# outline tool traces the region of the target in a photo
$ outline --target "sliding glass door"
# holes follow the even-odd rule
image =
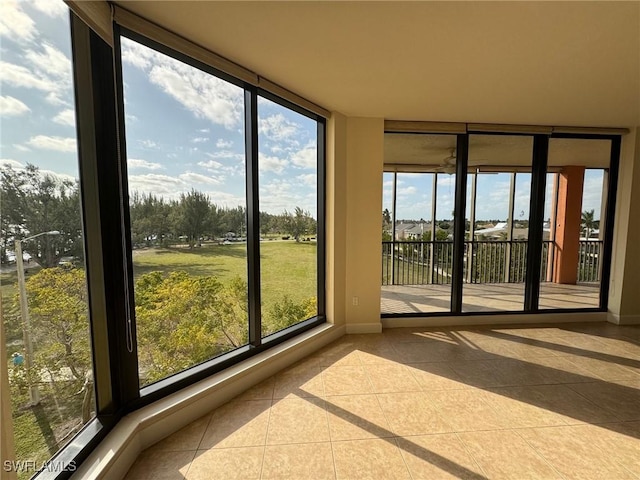
[[[462,312],[493,311],[516,311],[524,309],[524,300],[527,244],[529,235],[529,212],[533,140],[532,136],[470,135],[469,140],[469,154],[467,182],[471,185],[471,197],[466,201],[474,215],[466,230],[464,265],[465,269]]]
[[[385,161],[387,170],[384,175],[382,251],[383,269],[381,308],[382,313],[434,313],[451,311],[454,231],[453,224],[455,205],[456,167],[456,137],[452,135],[399,135],[385,136]]]
[[[606,225],[607,194],[609,187],[611,140],[589,139],[552,138],[549,143],[549,158],[547,170],[551,186],[546,190],[545,205],[549,207],[546,225],[550,237],[545,243],[546,260],[542,265],[539,309],[560,309],[597,308],[600,304],[600,294],[601,286]]]
[[[605,309],[612,226],[614,192],[620,137],[525,134],[475,134],[441,135],[388,133],[385,137],[385,156],[382,257],[383,267],[381,311],[384,316],[402,315],[407,316],[512,312],[530,312],[573,309]],[[459,146],[468,142],[468,151]],[[464,215],[464,225],[456,218]]]

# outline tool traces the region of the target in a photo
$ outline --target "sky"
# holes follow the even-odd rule
[[[122,43],[127,158],[130,192],[153,193],[171,200],[194,188],[207,194],[215,204],[228,207],[245,206],[243,106],[244,96],[241,88],[125,38]],[[78,172],[68,9],[61,0],[0,0],[0,75],[1,97],[0,163],[21,168],[29,162],[65,178],[77,178]],[[259,162],[260,210],[276,214],[299,206],[316,216],[317,144],[315,121],[262,98],[259,102]],[[398,174],[397,217],[411,219],[431,219],[432,178],[429,174]],[[484,174],[478,181],[476,218],[506,220],[508,207],[509,174]],[[436,219],[450,219],[454,203],[455,175],[439,174]],[[599,219],[603,172],[587,170],[582,210],[593,210]],[[530,178],[529,174],[518,174],[514,212],[517,219],[528,218]],[[385,174],[383,181],[383,208],[391,208],[391,175]],[[550,202],[546,201],[545,219],[549,217]]]
[[[215,204],[225,207],[245,206],[244,95],[243,89],[123,37],[122,48],[128,178],[131,192],[152,193],[172,200],[193,189],[206,193]],[[78,171],[68,7],[60,0],[0,0],[0,60],[1,103],[0,162],[20,169],[29,163],[65,178],[78,178]],[[260,210],[276,214],[300,206],[315,218],[317,214],[317,125],[315,121],[260,97],[258,105]]]
[[[431,220],[432,212],[433,180],[434,173],[405,173],[399,172],[397,176],[397,185],[396,216],[397,220]],[[507,221],[509,207],[510,173],[499,173],[495,174],[479,174],[476,195],[476,221],[489,220]],[[455,195],[455,174],[440,173],[437,181],[436,220],[450,220],[454,209]],[[603,170],[587,169],[585,173],[582,207],[582,211],[594,209],[594,219],[600,218],[603,177]],[[529,212],[531,177],[530,173],[516,173],[514,205],[514,220],[528,220]],[[385,171],[383,181],[383,209],[393,210],[393,174]],[[547,182],[545,194],[545,220],[550,219],[553,174],[547,174]],[[470,218],[471,176],[467,180],[466,218]]]

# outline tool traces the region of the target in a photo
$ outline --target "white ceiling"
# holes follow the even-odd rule
[[[326,108],[350,116],[381,117],[387,119],[586,126],[640,126],[640,2],[255,2],[197,2],[117,1],[121,6],[236,62]]]

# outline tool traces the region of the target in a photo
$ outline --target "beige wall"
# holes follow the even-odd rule
[[[326,178],[326,285],[327,307],[327,320],[336,325],[343,325],[346,320],[345,310],[346,270],[346,199],[347,177],[346,165],[347,153],[347,119],[342,115],[334,113],[327,123]]]
[[[610,285],[610,294],[609,309],[613,316],[614,321],[622,323],[640,323],[640,249],[637,244],[640,239],[640,127],[636,127],[627,135],[623,137],[620,165],[620,174],[618,183],[613,255],[612,260],[612,275]]]
[[[336,201],[335,206],[336,217],[333,223],[337,223],[335,233],[339,234],[343,214],[346,221],[346,227],[343,234],[333,239],[336,253],[340,254],[344,247],[345,284],[344,293],[345,308],[344,313],[348,333],[362,333],[380,331],[381,255],[380,238],[382,226],[381,216],[384,124],[383,119],[360,118],[346,118],[345,123],[342,116],[334,116],[334,120],[330,123],[338,150],[334,158],[336,172],[345,172],[346,181],[335,186],[336,190],[342,190],[342,194],[335,194]],[[333,271],[340,271],[342,258],[339,254],[334,260]],[[346,132],[346,146],[339,138]]]

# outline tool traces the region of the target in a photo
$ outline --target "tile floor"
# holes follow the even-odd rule
[[[143,452],[127,474],[126,479],[377,479],[600,479],[607,480],[640,479],[640,327],[618,327],[608,324],[583,324],[570,326],[437,329],[390,329],[379,335],[348,335],[283,371]]]
[[[452,285],[387,285],[382,287],[381,296],[381,313],[386,314],[411,313],[433,313],[450,311]],[[464,284],[462,312],[515,311],[522,311],[524,306],[524,297],[525,287],[524,283],[483,283],[479,284]],[[569,285],[544,282],[540,284],[540,309],[591,308],[597,308],[599,304],[600,288],[599,283],[582,283],[575,285]]]

